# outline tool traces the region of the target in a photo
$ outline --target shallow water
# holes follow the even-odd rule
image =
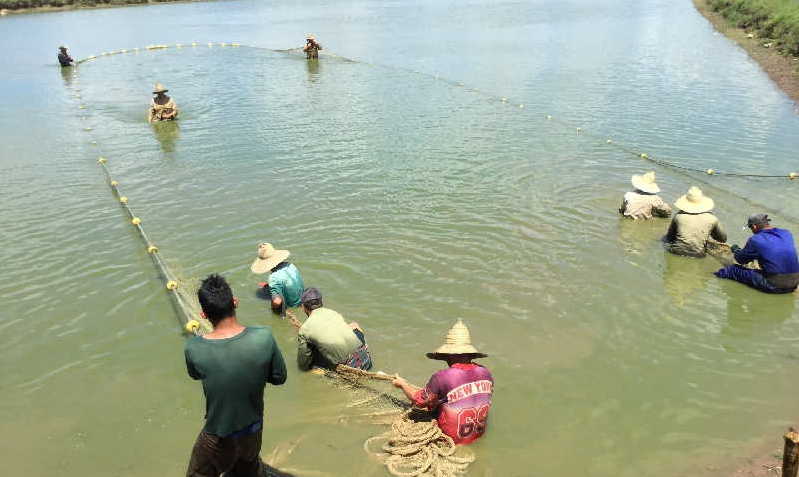
[[[181,474],[203,416],[201,387],[185,375],[179,324],[149,258],[114,200],[95,161],[101,152],[168,263],[187,280],[223,272],[241,297],[240,318],[248,324],[271,324],[289,361],[296,355],[290,326],[272,317],[253,291],[257,278],[247,268],[261,239],[290,249],[308,284],[322,289],[330,306],[364,325],[379,368],[421,383],[440,365],[424,358],[458,316],[465,319],[497,382],[488,435],[473,447],[479,456],[471,475],[673,476],[719,466],[786,427],[796,415],[793,378],[799,352],[795,297],[766,296],[711,276],[718,262],[666,256],[658,242],[668,222],[637,224],[619,220],[615,211],[631,174],[654,168],[669,202],[695,183],[711,195],[734,243],[747,239],[738,224],[765,205],[779,224],[799,231],[799,182],[711,177],[655,167],[605,144],[604,137],[692,167],[761,174],[796,172],[799,120],[792,104],[741,50],[716,33],[686,0],[533,1],[529,2],[303,2],[215,2],[4,17],[0,22],[6,62],[0,84],[2,246],[0,416],[6,440],[0,454],[9,475],[153,476]],[[383,468],[363,453],[361,443],[382,428],[347,420],[346,398],[320,379],[293,371],[286,386],[268,389],[263,456],[300,440],[280,464],[303,475],[385,475]],[[296,52],[200,46],[111,56],[81,65],[73,75],[55,66],[55,45],[67,41],[76,57],[149,44],[234,41],[279,49],[295,47],[311,30],[332,55],[311,66]],[[153,82],[164,82],[183,110],[180,122],[152,127],[143,120]]]

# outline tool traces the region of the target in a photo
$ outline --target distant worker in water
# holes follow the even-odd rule
[[[243,326],[237,321],[236,308],[238,303],[225,279],[218,275],[211,275],[202,281],[197,296],[204,315],[213,325],[213,331],[202,336],[190,337],[185,343],[185,360],[188,373],[191,378],[202,381],[206,407],[205,423],[193,447],[186,477],[204,477],[225,475],[247,477],[265,476],[266,468],[259,455],[261,449],[264,409],[264,389],[266,384],[283,385],[287,379],[287,370],[282,355],[269,326]]]
[[[319,55],[318,51],[323,49],[321,45],[317,42],[314,36],[309,33],[306,37],[306,43],[302,51],[306,53],[306,59],[318,59]]]
[[[169,91],[160,83],[157,82],[152,93],[156,96],[152,99],[148,117],[148,121],[152,123],[153,122],[173,120],[177,119],[179,111],[175,101],[165,93]]]
[[[398,377],[393,381],[394,386],[400,388],[415,406],[426,408],[436,412],[439,427],[458,444],[467,444],[482,436],[486,429],[493,391],[493,378],[489,370],[478,364],[472,363],[473,359],[487,357],[471,344],[469,329],[459,319],[447,334],[446,343],[433,352],[426,355],[430,359],[447,361],[448,368],[435,373],[424,388],[420,389],[408,383],[405,379]]]
[[[673,218],[664,240],[668,251],[675,254],[696,257],[703,257],[707,254],[708,242],[711,238],[721,243],[726,243],[727,236],[716,216],[711,213],[714,207],[714,201],[703,194],[699,188],[694,186],[690,188],[686,194],[682,196],[675,202],[675,207],[680,210]]]
[[[287,261],[291,253],[287,250],[277,250],[269,243],[263,242],[258,245],[258,256],[251,266],[251,272],[258,274],[269,273],[268,281],[259,283],[259,286],[270,301],[272,310],[284,317],[286,308],[298,307],[301,303],[301,298],[304,288],[303,280],[299,270],[295,265]]]
[[[619,212],[626,217],[636,220],[644,220],[653,218],[653,216],[665,218],[671,216],[671,207],[657,195],[661,191],[655,180],[655,172],[648,172],[642,175],[633,175],[631,179],[632,184],[635,190],[625,193],[623,199]]]
[[[67,46],[59,46],[58,60],[61,67],[66,67],[73,66],[75,60],[69,55]]]
[[[316,367],[334,370],[337,364],[341,364],[355,368],[366,370],[371,369],[372,362],[363,330],[357,322],[347,323],[341,315],[332,309],[324,307],[320,291],[315,288],[307,288],[302,295],[302,307],[308,318],[298,329],[298,348],[297,359],[299,368],[304,371]]]
[[[793,236],[790,231],[771,226],[768,214],[753,214],[748,218],[747,226],[753,234],[748,240],[743,249],[736,245],[731,246],[735,260],[741,265],[736,264],[730,265],[715,272],[716,277],[734,280],[764,292],[778,294],[794,292],[799,284],[799,262]],[[749,269],[742,266],[757,259],[762,270]]]

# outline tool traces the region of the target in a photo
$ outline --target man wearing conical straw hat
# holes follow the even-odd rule
[[[318,51],[323,49],[321,45],[317,42],[313,34],[307,34],[306,37],[306,43],[302,51],[306,53],[306,59],[318,59],[319,56]]]
[[[675,202],[675,207],[680,210],[673,218],[664,240],[668,251],[675,254],[700,258],[706,255],[708,242],[711,238],[722,243],[726,243],[727,236],[720,223],[719,219],[711,212],[714,207],[714,201],[708,197],[697,187],[693,186]]]
[[[669,217],[671,214],[671,207],[657,195],[661,191],[655,180],[655,172],[648,172],[642,175],[632,175],[631,182],[635,190],[625,193],[619,212],[624,216],[636,220],[644,220],[653,218],[653,216],[662,217]]]
[[[256,274],[262,274],[269,273],[268,282],[259,283],[262,292],[270,300],[273,312],[285,316],[286,309],[300,306],[302,293],[305,288],[301,274],[297,267],[288,261],[290,254],[288,250],[275,249],[273,245],[267,242],[260,242],[257,247],[258,253],[257,257],[251,266],[251,271]]]
[[[494,383],[492,375],[488,369],[471,361],[488,355],[479,352],[471,343],[469,330],[462,321],[458,320],[448,333],[445,344],[426,356],[431,359],[447,361],[448,368],[435,373],[424,388],[419,388],[408,383],[405,379],[398,377],[393,381],[394,386],[400,388],[414,405],[434,411],[437,416],[437,422],[442,431],[453,439],[456,444],[468,444],[482,436],[486,429]]]
[[[178,113],[178,108],[175,102],[172,98],[165,94],[169,90],[160,83],[156,83],[152,93],[156,96],[151,101],[151,105],[148,116],[148,121],[152,123],[153,122],[174,120],[177,119]]]

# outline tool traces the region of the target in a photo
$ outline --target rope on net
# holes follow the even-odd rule
[[[393,422],[390,431],[368,439],[364,443],[364,450],[369,454],[374,455],[383,461],[387,469],[392,475],[400,477],[451,477],[464,474],[475,459],[474,454],[461,447],[456,446],[452,439],[441,431],[436,420],[423,418],[418,410],[410,409]],[[372,451],[372,447],[376,441],[384,441],[379,452]]]
[[[589,137],[632,156],[649,161],[660,166],[680,171],[704,174],[711,176],[722,176],[746,178],[786,178],[792,181],[799,178],[799,173],[795,172],[784,174],[763,174],[728,172],[707,168],[686,167],[679,164],[674,160],[655,157],[637,148],[628,146],[601,135],[588,132],[582,125],[577,125],[573,121],[559,120],[546,113],[546,120],[558,124],[574,131],[579,135]],[[526,112],[530,114],[541,115],[524,108],[524,104],[515,102],[508,98],[467,86],[462,82],[448,79],[437,74],[433,74],[399,66],[389,66],[358,59],[353,59],[335,54],[324,50],[321,55],[332,57],[349,62],[363,64],[374,67],[398,70],[423,76],[482,96],[492,101],[496,101],[512,107],[517,111]],[[137,53],[141,51],[163,50],[172,48],[179,49],[207,45],[208,48],[219,47],[242,47],[285,54],[300,52],[301,48],[277,49],[254,45],[246,45],[236,42],[211,42],[205,43],[191,42],[171,45],[165,44],[155,44],[140,48],[125,49],[102,53],[98,55],[92,55],[75,62],[79,64],[103,57],[126,53]]]

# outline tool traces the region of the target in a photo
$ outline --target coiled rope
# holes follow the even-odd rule
[[[461,447],[456,446],[452,439],[441,431],[436,420],[422,420],[415,416],[419,411],[411,409],[392,423],[390,431],[366,440],[364,444],[365,451],[382,459],[387,469],[392,475],[400,477],[451,477],[464,474],[469,466],[475,459],[474,454]],[[374,452],[370,447],[377,441],[385,441],[380,448],[382,452]]]

